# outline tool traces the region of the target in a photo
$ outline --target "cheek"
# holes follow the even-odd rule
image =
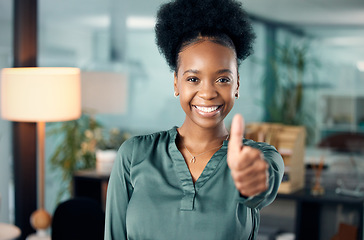
[[[235,98],[235,95],[237,91],[237,85],[235,84],[231,86],[229,90],[226,91],[226,95],[225,95],[226,97]]]
[[[179,89],[181,90],[180,93],[180,101],[181,105],[188,104],[189,104],[189,103],[191,100],[192,96],[191,92],[185,89]]]
[[[175,80],[176,82],[175,86],[176,86],[177,89],[180,94],[183,92],[184,92],[184,87],[181,80],[179,79]]]
[[[177,87],[180,95],[182,99],[183,98],[186,99],[191,97],[191,94],[192,96],[195,90],[189,86],[188,85],[187,83],[184,83],[180,81],[177,82]]]
[[[182,105],[187,101],[189,94],[187,89],[182,86],[183,85],[178,84],[177,86],[179,94],[179,97],[181,105]]]

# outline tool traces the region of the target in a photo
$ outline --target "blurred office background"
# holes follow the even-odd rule
[[[226,120],[227,126],[235,113],[241,113],[247,122],[262,122],[276,120],[268,110],[270,102],[276,97],[273,92],[275,84],[271,85],[275,69],[272,65],[273,58],[278,65],[283,50],[297,58],[293,50],[304,55],[306,67],[301,81],[303,89],[302,117],[301,122],[296,123],[306,125],[310,130],[306,148],[314,148],[325,137],[333,133],[343,131],[347,132],[364,133],[364,2],[356,0],[241,0],[252,20],[257,37],[254,48],[254,54],[245,61],[239,70],[241,82],[240,98]],[[116,74],[124,79],[124,89],[115,92],[123,95],[121,112],[95,113],[95,117],[103,126],[121,129],[131,134],[148,133],[181,125],[184,119],[184,113],[179,105],[179,101],[173,97],[173,74],[156,48],[154,30],[155,16],[159,5],[167,1],[159,0],[139,0],[135,1],[115,0],[38,0],[38,67],[56,66],[77,67],[86,73]],[[0,222],[14,222],[14,196],[12,166],[12,138],[11,123],[0,119],[0,187],[1,199]],[[13,59],[13,0],[0,0],[0,68],[12,67]],[[60,187],[60,177],[47,162],[46,179],[46,208],[52,214],[57,204],[56,197]],[[48,159],[53,153],[57,141],[52,137],[47,137],[46,153]],[[108,97],[109,93],[101,91],[93,97],[96,102]],[[278,92],[278,98],[285,100],[285,92]],[[300,75],[296,68],[293,74]]]

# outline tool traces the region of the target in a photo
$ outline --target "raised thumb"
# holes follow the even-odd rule
[[[242,141],[244,133],[244,119],[240,114],[236,114],[233,119],[232,122],[230,133],[229,148],[234,148],[232,149],[240,150],[243,145]]]

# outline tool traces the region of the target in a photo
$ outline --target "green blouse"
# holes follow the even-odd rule
[[[185,160],[176,145],[177,126],[170,130],[143,136],[134,137],[123,143],[118,152],[109,181],[107,194],[105,236],[106,240],[112,239],[117,240],[127,239],[132,240],[163,240],[206,239],[213,240],[256,239],[259,225],[259,210],[274,200],[283,175],[284,167],[282,158],[275,148],[266,144],[244,139],[242,143],[261,150],[265,159],[269,164],[269,189],[265,192],[253,197],[247,198],[242,197],[236,189],[226,162],[228,141],[224,141],[223,146],[213,155],[200,176],[194,184]]]

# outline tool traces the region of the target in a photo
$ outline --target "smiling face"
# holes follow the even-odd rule
[[[224,127],[223,121],[233,107],[235,97],[238,93],[239,85],[239,78],[237,68],[237,62],[235,53],[232,49],[216,43],[206,40],[204,40],[197,43],[187,46],[179,53],[178,66],[178,70],[175,74],[174,86],[175,92],[179,94],[180,98],[180,103],[183,109],[186,114],[186,118],[184,124],[191,126],[198,126],[204,128]]]

